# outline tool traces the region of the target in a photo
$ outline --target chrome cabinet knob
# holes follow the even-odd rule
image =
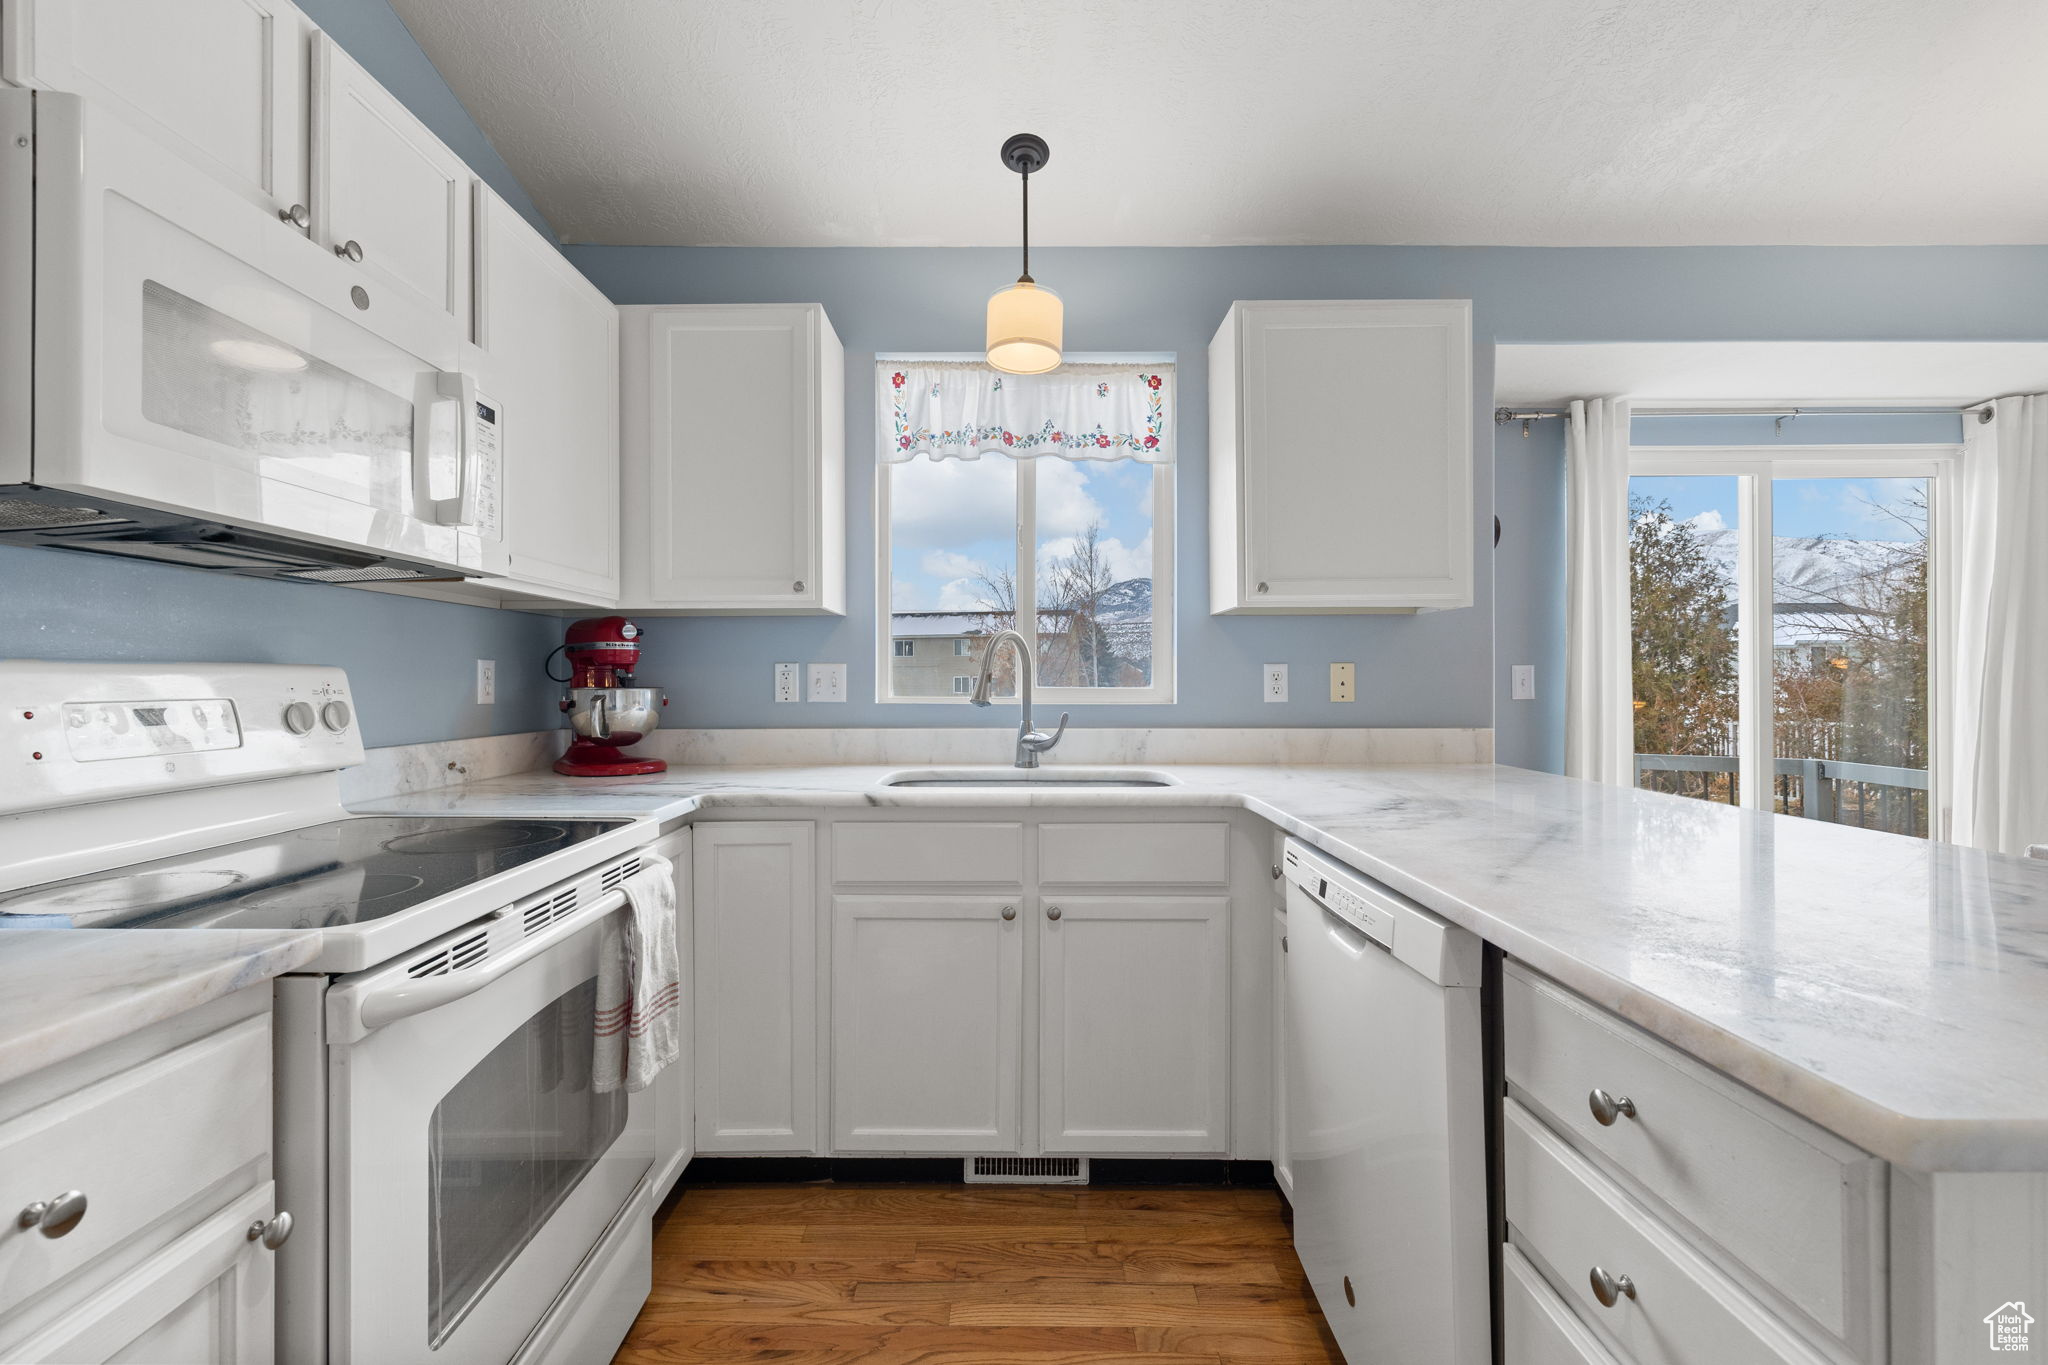
[[[310,227],[310,213],[304,204],[294,204],[277,212],[280,220],[302,230]]]
[[[1001,912],[1001,918],[1006,921],[1012,921],[1016,919],[1018,911],[1014,905],[1007,905],[1002,907]]]
[[[1268,583],[1261,581],[1256,584],[1256,591],[1261,594],[1265,594],[1269,591],[1269,587]]]
[[[334,246],[335,255],[348,259],[351,263],[360,263],[364,258],[364,250],[357,241],[350,239]]]
[[[1603,1307],[1613,1308],[1623,1296],[1634,1301],[1637,1297],[1637,1290],[1631,1278],[1627,1275],[1613,1276],[1602,1267],[1594,1266],[1589,1273],[1589,1281],[1595,1297]]]
[[[1612,1126],[1619,1115],[1633,1119],[1637,1118],[1637,1109],[1633,1100],[1626,1096],[1616,1097],[1603,1089],[1595,1087],[1588,1096],[1589,1109],[1596,1121],[1603,1126]]]
[[[1054,921],[1058,921],[1062,916],[1062,911],[1060,907],[1056,906],[1051,906],[1047,908],[1046,914],[1048,919]]]
[[[792,586],[792,591],[800,593],[805,591],[805,580],[794,580]]]
[[[21,1210],[17,1222],[22,1229],[34,1228],[47,1238],[60,1238],[72,1231],[84,1217],[88,1206],[87,1196],[79,1190],[71,1190],[62,1193],[50,1200],[33,1202]]]
[[[1280,879],[1283,874],[1283,868],[1279,865],[1272,865],[1270,869],[1271,877],[1276,880]]]
[[[284,1245],[291,1235],[294,1225],[293,1215],[287,1211],[281,1211],[268,1220],[259,1219],[252,1223],[247,1232],[247,1240],[260,1241],[267,1250],[276,1251]]]

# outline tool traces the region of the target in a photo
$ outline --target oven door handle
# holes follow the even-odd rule
[[[628,904],[624,890],[614,889],[538,934],[524,939],[504,953],[488,957],[479,966],[416,979],[399,973],[365,982],[359,992],[345,988],[329,993],[329,1043],[352,1043],[389,1024],[452,1003],[477,992],[587,926]]]

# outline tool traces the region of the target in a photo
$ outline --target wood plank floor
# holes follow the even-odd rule
[[[775,1362],[779,1365],[1216,1365],[1339,1365],[1340,1359],[1292,1250],[1277,1191],[1221,1187],[1109,1188],[784,1184],[688,1186],[655,1225],[653,1292],[615,1359],[615,1365],[685,1365],[696,1362]]]

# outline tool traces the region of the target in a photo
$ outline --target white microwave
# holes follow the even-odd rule
[[[485,577],[504,561],[496,540],[496,428],[481,432],[475,380],[460,369],[462,339],[451,324],[372,293],[356,274],[96,103],[73,95],[0,89],[0,540],[328,583]]]

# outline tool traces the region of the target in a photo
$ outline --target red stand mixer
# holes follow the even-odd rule
[[[665,772],[665,760],[633,757],[621,751],[655,729],[669,698],[652,688],[631,685],[640,656],[640,627],[622,616],[578,620],[567,629],[565,642],[557,651],[565,654],[572,670],[568,679],[551,678],[570,685],[559,707],[568,717],[575,736],[567,752],[552,765],[558,773],[573,776],[623,776]]]

